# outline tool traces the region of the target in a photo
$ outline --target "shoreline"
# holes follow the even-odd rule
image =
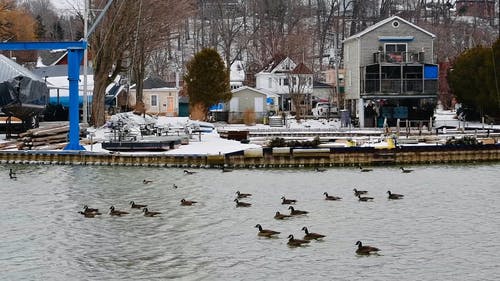
[[[316,148],[281,148],[277,149],[267,148],[255,148],[223,154],[189,155],[171,155],[150,153],[146,154],[136,154],[123,152],[115,153],[90,152],[86,151],[42,151],[38,150],[24,151],[0,151],[0,164],[12,164],[69,165],[124,166],[162,167],[171,168],[181,167],[200,168],[218,168],[227,167],[244,169],[249,168],[291,168],[314,167],[337,167],[362,165],[367,166],[376,166],[385,165],[389,166],[406,165],[495,162],[500,161],[500,144],[490,144],[488,145],[450,145],[428,146],[403,146],[392,149],[380,149],[372,147]]]

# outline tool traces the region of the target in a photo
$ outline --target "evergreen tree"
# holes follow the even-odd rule
[[[500,116],[500,98],[499,94],[500,70],[500,40],[497,40],[495,44],[491,47],[477,47],[467,50],[458,57],[454,63],[453,67],[448,76],[448,81],[454,94],[464,107],[468,108],[475,112],[478,116],[490,115],[495,116]]]
[[[201,111],[201,115],[196,116],[192,113],[192,118],[197,119],[205,119],[209,107],[220,102],[226,102],[230,100],[231,96],[229,80],[229,73],[221,57],[216,50],[207,47],[195,55],[187,64],[187,71],[184,77],[184,81],[186,85],[187,93],[189,95],[191,108]]]

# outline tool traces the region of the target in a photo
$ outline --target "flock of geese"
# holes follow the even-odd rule
[[[305,225],[301,230],[305,232],[303,239],[296,239],[293,234],[289,234],[287,244],[292,247],[298,247],[310,243],[311,240],[319,240],[327,236],[313,232],[309,232],[308,228]],[[274,218],[278,220],[283,220],[290,217],[304,215],[309,213],[306,211],[300,210],[296,210],[291,204],[297,203],[297,199],[290,199],[283,196],[281,198],[281,204],[290,205],[288,208],[290,210],[290,214],[281,214],[278,210],[275,215]],[[282,232],[269,229],[264,229],[260,223],[254,226],[259,229],[257,235],[262,237],[273,238]],[[253,195],[249,193],[241,193],[240,191],[236,191],[236,197],[238,197],[233,200],[236,202],[236,207],[250,207],[252,203],[243,202],[238,199],[243,199],[248,198]]]
[[[309,244],[313,240],[318,240],[323,239],[326,235],[310,232],[305,225],[301,230],[305,233],[302,239],[295,238],[293,234],[289,234],[287,245],[294,247],[298,247]],[[300,210],[295,209],[292,205],[296,204],[298,200],[287,198],[284,196],[281,197],[281,204],[287,204],[291,214],[283,214],[278,211],[275,214],[274,218],[278,220],[283,220],[295,216],[299,216],[308,214],[308,211]],[[355,244],[357,247],[355,251],[357,255],[364,255],[377,254],[380,250],[379,248],[367,245],[363,245],[361,241],[357,241]],[[258,224],[254,226],[258,229],[258,236],[270,238],[276,237],[278,235],[282,233],[275,230],[263,228],[261,224]],[[369,191],[354,188],[353,191],[356,198],[361,202],[373,201],[374,197],[367,196]],[[233,200],[236,202],[236,207],[250,207],[251,203],[239,201],[241,199],[250,198],[252,194],[236,191],[237,198]],[[399,200],[404,198],[405,195],[394,193],[389,190],[387,192],[388,196],[387,199],[392,200]],[[338,201],[342,200],[342,197],[330,195],[326,192],[324,192],[325,200],[334,201]],[[401,173],[411,173],[413,170],[400,167]],[[374,169],[368,169],[358,166],[361,172],[370,172]],[[323,172],[327,169],[319,168],[315,168],[315,172]]]
[[[287,244],[292,247],[298,247],[309,244],[313,240],[318,240],[323,239],[326,235],[310,232],[305,225],[301,230],[305,233],[302,239],[295,238],[293,234],[289,234]],[[290,210],[290,214],[283,214],[278,211],[275,214],[274,218],[278,220],[283,220],[295,216],[307,215],[309,212],[307,211],[295,209],[292,205],[296,204],[299,200],[287,198],[283,195],[281,198],[281,204],[288,205],[288,209]],[[365,245],[364,246],[360,240],[355,243],[356,247],[356,253],[360,255],[368,255],[376,253],[381,250],[376,247]],[[258,236],[270,238],[273,238],[282,232],[270,229],[264,229],[260,223],[254,226],[258,229]],[[234,200],[236,203],[236,207],[250,207],[251,203],[239,201],[239,199],[249,198],[253,194],[245,193],[241,193],[240,191],[236,191],[237,198]],[[356,187],[353,191],[358,200],[362,202],[373,201],[373,197],[367,197],[368,191],[364,190],[357,190]],[[392,193],[391,191],[387,191],[388,195],[388,199],[394,200],[403,199],[404,195]],[[329,195],[327,192],[324,192],[325,200],[334,201],[342,200],[341,197]]]
[[[131,209],[142,210],[143,215],[146,217],[154,217],[163,213],[156,211],[151,211],[148,209],[146,204],[137,204],[133,201],[130,201],[129,204]],[[84,204],[83,210],[78,212],[78,213],[82,215],[86,218],[94,218],[103,214],[96,208],[91,208]],[[119,216],[119,217],[130,214],[130,212],[116,209],[114,205],[109,207],[109,215],[112,216]],[[180,200],[180,206],[192,206],[199,202],[192,200],[188,200],[184,198]],[[184,170],[184,175],[191,175],[197,173],[193,171]],[[142,183],[146,185],[154,182],[151,180],[144,179]],[[175,189],[179,188],[175,183],[171,186]],[[12,168],[11,171],[12,174]]]
[[[295,238],[293,234],[289,234],[287,245],[294,247],[298,247],[309,244],[311,240],[316,240],[323,239],[326,235],[310,232],[305,225],[301,230],[305,232],[302,239]],[[301,216],[306,215],[310,212],[296,209],[292,205],[296,204],[298,200],[288,198],[281,196],[281,204],[285,205],[289,205],[290,214],[283,214],[278,211],[274,214],[274,219],[283,220],[295,216]],[[144,217],[154,217],[163,213],[149,210],[146,204],[137,204],[133,201],[129,201],[129,205],[132,210],[142,210]],[[355,252],[360,255],[368,255],[381,251],[376,247],[363,245],[361,241],[357,241],[354,245],[358,246]],[[240,200],[250,198],[253,194],[236,191],[236,197],[234,200],[236,207],[251,207],[252,204]],[[275,237],[282,232],[269,229],[264,229],[260,223],[254,226],[258,229],[258,236],[270,238]],[[358,198],[358,201],[363,202],[374,201],[373,197],[367,196],[369,191],[353,188],[354,196]],[[77,212],[87,218],[93,218],[103,214],[96,208],[91,208],[85,205],[82,211]],[[109,207],[109,215],[119,217],[130,214],[130,212],[116,209],[113,205]],[[393,200],[403,199],[405,195],[393,193],[388,189],[388,199]],[[185,206],[191,206],[196,205],[197,201],[183,199],[180,200],[180,205]],[[324,192],[325,200],[334,201],[342,200],[342,197],[329,195],[327,192]],[[17,179],[16,173],[10,168],[9,175],[10,179],[15,180]],[[368,169],[358,165],[361,172],[370,172],[374,169]],[[196,173],[195,171],[185,170],[182,172],[186,175],[192,175]],[[410,173],[414,170],[407,169],[400,167],[402,173]],[[326,169],[316,167],[315,171],[320,172],[326,171]],[[142,184],[149,184],[154,181],[144,179]],[[233,170],[223,167],[222,172],[229,172]],[[174,189],[178,188],[177,184],[173,184]]]

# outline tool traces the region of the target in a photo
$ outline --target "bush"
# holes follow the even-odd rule
[[[313,148],[317,147],[320,143],[320,140],[318,136],[313,139],[314,140],[308,141],[309,140],[303,141],[299,141],[295,140],[287,141],[283,138],[273,138],[269,144],[269,147],[300,147]]]
[[[458,139],[454,137],[449,138],[446,142],[447,145],[478,145],[480,144],[478,140],[475,137],[471,136],[465,136],[463,137]]]

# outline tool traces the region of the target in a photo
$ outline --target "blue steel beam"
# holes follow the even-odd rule
[[[81,48],[82,50],[86,49],[87,45],[87,41],[78,41],[74,42],[0,42],[0,50],[10,50],[14,51],[21,50],[49,50],[62,49],[77,48]]]
[[[69,116],[70,122],[69,141],[68,145],[63,150],[85,150],[79,143],[80,132],[79,123],[79,95],[78,91],[80,64],[83,57],[83,53],[87,46],[87,41],[78,41],[76,42],[8,42],[0,43],[0,50],[43,50],[64,49],[68,49],[68,69],[69,91]]]

